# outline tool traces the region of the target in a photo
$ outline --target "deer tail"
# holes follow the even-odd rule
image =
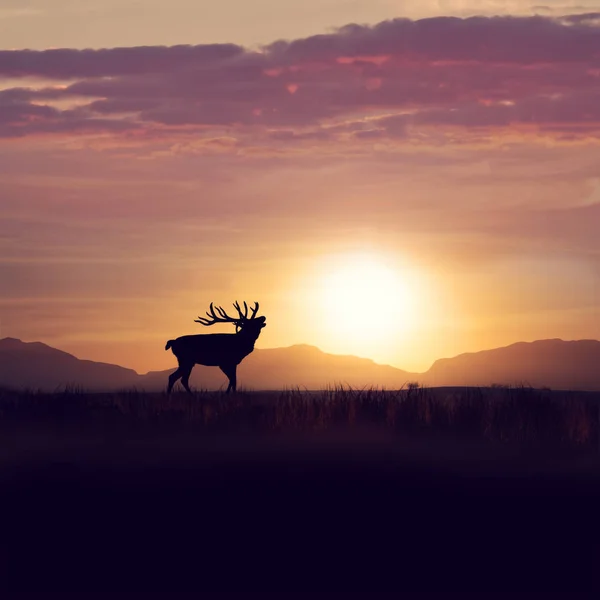
[[[165,350],[169,350],[174,342],[174,340],[170,340],[166,342]]]

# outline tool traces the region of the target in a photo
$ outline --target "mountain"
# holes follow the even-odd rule
[[[531,342],[519,342],[505,347],[489,350],[462,354],[453,358],[437,360],[424,375],[424,383],[429,386],[488,386],[492,384],[525,384],[534,387],[548,387],[554,389],[587,390],[592,391],[600,390],[600,342],[595,340],[564,341],[559,339],[550,339]]]
[[[13,338],[0,339],[0,386],[49,391],[68,385],[81,387],[93,391],[100,391],[107,388],[132,387],[139,380],[139,375],[133,370],[110,364],[79,359],[72,355],[38,342],[27,343]]]
[[[307,345],[296,345],[291,347],[267,349],[256,349],[238,366],[238,386],[248,389],[263,390],[279,390],[296,386],[313,390],[323,389],[330,385],[342,384],[357,387],[373,386],[398,389],[414,378],[414,374],[389,366],[377,364],[370,359],[328,354],[315,347]],[[218,368],[196,365],[189,382],[193,387],[205,389],[218,389],[227,383],[227,379]],[[146,389],[164,389],[170,370],[145,374],[140,385]]]
[[[413,375],[394,367],[377,364],[369,359],[328,354],[313,346],[299,345],[285,348],[257,349],[242,362],[238,369],[238,386],[245,389],[268,390],[299,386],[311,389],[322,389],[328,385],[341,384],[357,387],[374,386],[392,388],[400,388],[412,379]],[[78,359],[71,355],[38,342],[27,343],[11,338],[0,339],[0,386],[51,391],[63,386],[78,386],[92,391],[134,388],[150,391],[163,391],[166,387],[168,376],[178,364],[173,356],[173,369],[140,375],[132,370],[113,365]],[[195,389],[226,389],[227,379],[218,368],[196,365],[189,382]]]
[[[414,380],[429,386],[489,386],[493,384],[524,384],[555,389],[600,390],[600,342],[593,340],[567,341],[553,339],[527,343],[519,342],[503,348],[463,354],[455,357],[437,360],[426,373],[415,374],[358,357],[328,354],[313,346],[299,345],[283,348],[257,349],[242,362],[238,369],[238,384],[241,389],[272,390],[297,387],[315,390],[338,384],[359,388],[373,386],[397,389]],[[131,388],[150,391],[163,391],[166,387],[168,376],[177,365],[173,356],[173,369],[140,375],[133,370],[110,364],[83,360],[39,342],[26,343],[12,338],[0,339],[0,386],[50,391],[67,386],[76,386],[92,391],[107,391]],[[198,366],[193,370],[190,382],[196,389],[226,389],[227,378],[218,368]]]

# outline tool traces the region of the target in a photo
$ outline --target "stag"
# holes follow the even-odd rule
[[[228,378],[229,382],[227,392],[236,391],[236,370],[241,361],[254,350],[254,346],[262,328],[267,324],[264,316],[256,317],[259,307],[258,301],[248,317],[248,304],[244,302],[244,312],[237,301],[233,304],[238,313],[238,317],[230,317],[223,308],[211,306],[206,313],[207,317],[199,317],[194,321],[205,326],[210,326],[216,323],[233,323],[237,329],[235,334],[203,334],[182,336],[167,342],[165,350],[171,349],[178,361],[178,369],[169,376],[167,394],[170,394],[175,383],[179,378],[188,393],[192,394],[189,385],[189,378],[193,367],[197,364],[208,366],[218,366]]]

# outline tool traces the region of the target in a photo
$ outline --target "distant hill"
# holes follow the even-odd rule
[[[298,345],[285,348],[257,349],[238,366],[238,387],[259,390],[271,390],[297,386],[320,390],[330,384],[342,384],[354,387],[374,386],[392,388],[401,387],[414,376],[397,368],[377,364],[371,360],[357,357],[326,354],[314,346]],[[149,391],[165,390],[168,376],[178,365],[173,355],[173,369],[140,375],[133,370],[114,365],[78,359],[69,354],[38,342],[26,343],[16,339],[6,338],[0,341],[0,386],[15,388],[25,388],[52,391],[63,386],[77,386],[94,391],[103,390],[107,391],[133,387]],[[227,378],[218,368],[198,366],[193,371],[189,382],[194,388],[214,390],[226,388]]]
[[[493,384],[520,384],[557,389],[600,391],[600,342],[595,340],[565,341],[554,339],[527,343],[521,342],[506,347],[461,355],[436,361],[426,373],[415,374],[358,357],[328,354],[313,346],[299,345],[283,348],[257,349],[242,362],[238,369],[238,387],[257,390],[272,390],[295,387],[315,390],[338,384],[349,385],[355,388],[374,386],[397,390],[413,380],[429,386],[489,386]],[[71,385],[93,391],[108,391],[134,387],[141,390],[156,391],[165,390],[168,376],[177,365],[173,356],[173,369],[140,375],[133,370],[110,364],[83,360],[39,342],[26,343],[12,338],[0,339],[0,386],[52,391]],[[226,388],[227,378],[218,368],[198,366],[194,368],[190,382],[194,388],[213,390]]]
[[[430,386],[488,386],[492,384],[525,384],[534,387],[548,387],[554,389],[587,390],[594,391],[600,390],[600,342],[595,340],[565,341],[558,339],[551,339],[531,342],[520,342],[501,348],[464,354],[451,358],[437,360],[424,375],[424,382]]]
[[[315,347],[307,345],[297,345],[289,347],[268,349],[257,349],[245,359],[238,368],[238,387],[259,390],[274,390],[298,386],[313,390],[322,389],[329,385],[342,384],[354,387],[376,386],[390,388],[400,388],[412,379],[415,375],[390,366],[377,364],[369,359],[347,356],[328,354]],[[227,383],[227,379],[218,368],[197,365],[193,370],[190,382],[193,387],[205,389],[218,389]],[[153,372],[143,376],[141,385],[146,389],[164,389],[170,370],[159,372]]]
[[[26,388],[36,390],[53,391],[59,387],[78,386],[93,391],[100,391],[108,388],[112,389],[134,386],[140,376],[133,370],[110,364],[79,359],[72,355],[39,342],[26,343],[14,338],[5,338],[0,340],[0,385],[13,388]]]

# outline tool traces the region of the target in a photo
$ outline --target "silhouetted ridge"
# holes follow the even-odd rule
[[[94,391],[127,387],[133,387],[139,380],[139,376],[134,370],[111,364],[80,359],[68,353],[51,347],[40,342],[26,342],[13,338],[0,339],[0,386],[48,391],[67,386],[79,387]]]
[[[286,347],[255,350],[239,367],[239,381],[242,388],[258,390],[277,390],[294,387],[319,390],[332,385],[349,385],[353,387],[383,387],[397,390],[413,380],[429,386],[478,386],[526,384],[535,387],[549,387],[553,389],[600,390],[600,342],[595,340],[564,341],[559,338],[532,342],[518,342],[502,348],[462,354],[455,357],[437,360],[426,373],[418,374],[408,372],[364,358],[329,354],[314,346],[302,344]],[[0,386],[54,391],[57,387],[73,385],[90,390],[114,390],[129,388],[151,391],[164,391],[166,379],[176,368],[139,374],[133,370],[110,364],[78,359],[72,355],[39,342],[26,342],[13,338],[0,339]],[[228,379],[216,368],[196,366],[189,383],[196,389],[224,389]]]
[[[505,347],[458,355],[456,357],[437,360],[425,375],[426,382],[430,385],[449,385],[488,386],[495,383],[507,385],[525,383],[535,387],[549,387],[557,389],[590,390],[600,390],[600,342],[595,340],[564,341],[560,339],[549,339],[530,342],[518,342]]]
[[[7,337],[7,338],[0,339],[0,350],[22,351],[27,352],[41,352],[46,351],[55,352],[59,352],[65,355],[75,357],[70,354],[47,345],[39,341],[31,342],[25,342],[16,338]]]

